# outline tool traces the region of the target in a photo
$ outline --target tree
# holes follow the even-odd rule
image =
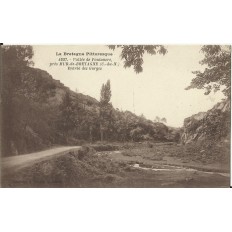
[[[143,56],[145,53],[152,55],[160,54],[165,55],[167,52],[167,50],[164,46],[160,45],[109,45],[108,47],[113,50],[115,50],[115,48],[120,48],[122,49],[121,54],[121,58],[124,62],[124,68],[127,68],[133,66],[134,70],[137,74],[143,71],[143,66],[142,68],[143,62]]]
[[[25,68],[29,66],[33,65],[32,57],[34,55],[32,46],[1,46],[2,50],[2,61],[3,79],[2,81],[3,87],[2,89],[3,97],[5,97],[5,100],[11,100],[13,94],[14,94],[20,89],[21,79],[22,74]]]
[[[137,142],[141,140],[142,138],[142,136],[144,132],[143,128],[139,127],[135,127],[137,128],[131,130],[130,132],[130,136],[132,139],[132,141],[136,141]]]
[[[78,126],[78,108],[72,100],[69,92],[66,92],[63,98],[63,100],[59,108],[60,108],[60,111],[59,128],[61,131],[65,140],[66,140],[67,143],[67,138],[69,137],[71,132]]]
[[[14,153],[17,154],[17,148],[15,145],[16,129],[20,136],[18,137],[22,137],[20,133],[21,133],[22,129],[20,124],[17,119],[15,113],[15,109],[20,109],[18,100],[23,96],[20,92],[22,88],[22,74],[27,67],[33,64],[32,60],[33,54],[33,47],[24,45],[26,46],[1,46],[2,56],[2,76],[3,74],[1,91],[2,97],[2,101],[1,105],[2,113],[2,121],[4,122],[2,125],[2,142],[2,154],[6,155]],[[18,128],[14,127],[12,125],[17,125]],[[28,105],[24,102],[24,106]],[[12,147],[16,147],[13,150]],[[11,151],[15,150],[16,152]]]
[[[207,65],[203,72],[201,71],[192,71],[197,76],[191,81],[190,85],[185,89],[187,90],[195,88],[200,89],[205,89],[205,95],[209,95],[212,91],[217,92],[221,87],[225,87],[222,91],[226,97],[230,98],[231,82],[231,46],[210,45],[206,45],[201,47],[201,52],[203,52],[205,56],[204,59],[199,62],[202,65]]]
[[[103,141],[104,137],[104,131],[106,131],[109,126],[110,122],[111,124],[112,110],[112,106],[110,103],[111,95],[111,91],[110,80],[107,80],[106,84],[103,84],[101,89],[100,104],[100,127],[101,141]]]
[[[6,46],[2,46],[3,65],[4,69],[8,69],[7,68],[11,69],[11,70],[16,68],[20,69],[23,67],[33,65],[33,63],[32,58],[34,54],[32,46],[26,45],[8,45]]]
[[[94,139],[94,136],[96,139],[96,133],[94,133],[98,130],[99,126],[99,120],[98,111],[96,107],[94,107],[90,110],[86,110],[84,113],[84,120],[82,120],[82,124],[84,124],[84,127],[87,132],[88,130],[88,136],[90,143],[92,143]]]
[[[106,105],[110,102],[111,96],[111,91],[110,80],[107,80],[106,84],[103,84],[101,90],[100,102],[102,105]]]
[[[163,117],[160,121],[164,123],[167,123],[167,119]]]
[[[156,122],[160,122],[160,117],[158,116],[156,116],[154,121]]]

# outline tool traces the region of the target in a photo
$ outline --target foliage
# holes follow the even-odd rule
[[[160,118],[159,116],[156,116],[154,122],[158,122],[167,123],[167,119],[163,117],[164,118]]]
[[[100,103],[101,105],[105,105],[109,104],[111,97],[111,91],[110,80],[107,80],[106,84],[103,84],[101,90]]]
[[[114,109],[110,101],[112,95],[111,91],[110,80],[102,85],[101,92],[100,103],[95,99],[80,93],[73,92],[66,87],[61,82],[55,80],[45,71],[31,67],[29,67],[33,53],[30,47],[13,47],[8,50],[6,48],[3,58],[3,78],[4,90],[2,103],[4,124],[2,130],[3,134],[2,139],[3,148],[2,149],[4,156],[22,154],[40,150],[55,144],[66,145],[79,145],[88,142],[93,142],[101,140],[126,142],[134,140],[139,141],[153,140],[160,141],[167,141],[168,127],[161,123],[157,123],[146,119],[143,115],[138,116],[128,111],[122,111]],[[15,66],[13,67],[12,59],[15,60]],[[10,56],[17,56],[12,58],[11,61]],[[11,52],[8,55],[7,51]]]
[[[225,88],[222,91],[226,97],[230,98],[231,84],[231,46],[210,45],[202,46],[201,50],[205,55],[204,59],[200,61],[200,65],[207,65],[203,72],[201,71],[196,71],[192,72],[197,76],[191,81],[191,84],[185,89],[188,90],[194,88],[201,89],[205,89],[205,95],[208,95],[212,91],[217,92],[221,87]]]
[[[70,132],[71,133],[76,126],[77,128],[78,122],[78,108],[76,104],[72,100],[69,92],[66,92],[63,98],[63,100],[59,107],[60,111],[58,122],[58,127],[61,132],[63,135],[64,139],[69,137],[71,136]]]
[[[120,174],[120,168],[118,164],[110,161],[108,158],[100,157],[93,155],[95,151],[88,147],[84,147],[81,149],[76,151],[72,151],[60,156],[51,158],[51,159],[39,162],[23,168],[19,171],[7,173],[4,172],[4,176],[2,185],[5,187],[71,187],[88,187],[97,183],[111,183],[116,181],[121,178],[114,173]]]
[[[165,118],[163,118],[162,117],[161,122],[166,123],[167,123],[167,119]]]
[[[100,151],[116,151],[120,149],[121,148],[117,145],[111,144],[93,144],[95,145],[91,145],[91,149],[92,148],[97,151],[99,152]]]
[[[199,139],[201,136],[204,141],[208,140],[209,141],[220,141],[221,139],[227,137],[230,132],[230,111],[228,111],[222,112],[221,110],[217,109],[212,109],[207,112],[207,113],[202,119],[198,120],[190,117],[191,118],[186,119],[184,123],[185,133],[193,135],[196,135],[195,140]]]
[[[20,68],[23,66],[29,66],[33,64],[32,59],[32,58],[34,54],[32,46],[24,45],[18,45],[12,46],[14,45],[9,46],[5,45],[7,46],[2,46],[3,64],[7,64],[7,67],[12,69],[16,67]]]
[[[100,104],[100,125],[101,141],[103,141],[104,137],[104,133],[108,133],[106,132],[109,131],[109,129],[112,123],[112,106],[110,103],[111,95],[111,91],[110,80],[107,80],[106,84],[103,84],[101,89]]]
[[[124,68],[127,68],[133,66],[135,72],[138,73],[142,72],[143,70],[143,66],[142,68],[143,62],[143,55],[146,53],[152,55],[160,54],[164,55],[167,53],[167,49],[164,46],[160,45],[109,45],[109,48],[114,50],[116,48],[120,48],[122,49],[121,54],[121,58],[124,62]]]
[[[33,55],[33,50],[31,46],[2,46],[2,73],[3,77],[2,82],[2,110],[2,119],[4,122],[2,125],[2,152],[5,154],[9,154],[13,149],[15,154],[18,154],[17,150],[13,141],[16,136],[24,125],[21,125],[15,121],[18,119],[15,117],[15,113],[19,113],[17,112],[20,111],[20,107],[23,108],[23,107],[27,108],[27,103],[23,102],[23,97],[19,90],[21,89],[22,83],[22,76],[23,72],[28,66],[32,64],[32,60],[31,59]],[[12,128],[13,124],[16,127]],[[19,102],[20,98],[22,101]],[[29,110],[27,113],[30,114]],[[19,103],[21,105],[19,108]]]
[[[140,127],[136,127],[136,128],[131,130],[130,132],[130,136],[134,142],[135,140],[136,142],[141,140],[142,138],[142,136],[144,133],[143,129]]]

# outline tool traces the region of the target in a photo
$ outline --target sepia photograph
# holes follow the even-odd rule
[[[230,188],[231,100],[231,45],[6,45],[0,45],[1,67],[1,188]]]
[[[116,2],[87,0],[47,1],[11,0],[1,1],[0,58],[0,224],[3,232],[79,231],[90,232],[158,231],[163,232],[227,231],[231,226],[232,193],[231,172],[231,57],[232,34],[230,30],[232,18],[231,10],[232,0],[208,1],[160,0],[130,1],[120,0]]]

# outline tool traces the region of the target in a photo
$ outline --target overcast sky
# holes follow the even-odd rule
[[[165,56],[161,55],[156,55],[152,56],[145,53],[144,57],[143,72],[137,75],[132,68],[123,69],[123,64],[120,58],[120,48],[114,51],[109,50],[107,46],[97,45],[99,46],[34,46],[34,59],[35,67],[45,70],[52,75],[54,79],[59,80],[71,89],[91,96],[99,100],[100,96],[100,90],[103,83],[110,79],[111,83],[112,95],[111,101],[114,107],[124,110],[130,110],[138,115],[142,114],[149,119],[154,120],[156,116],[165,117],[168,125],[177,127],[182,126],[185,118],[202,111],[206,111],[211,108],[224,97],[221,92],[215,93],[205,96],[203,90],[184,90],[190,83],[193,76],[192,71],[202,69],[199,61],[204,57],[200,50],[200,46],[166,46],[168,52]],[[56,52],[110,52],[114,53],[112,60],[119,62],[119,66],[115,67],[105,67],[100,71],[85,71],[81,70],[69,71],[66,67],[58,66],[49,68],[49,64],[57,60]],[[133,91],[134,93],[134,108],[133,107]]]

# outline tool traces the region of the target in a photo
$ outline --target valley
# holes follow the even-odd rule
[[[2,187],[100,187],[147,187],[171,188],[186,187],[229,187],[230,183],[230,174],[229,157],[220,155],[220,161],[210,160],[205,160],[203,156],[197,153],[191,157],[185,154],[185,147],[174,143],[163,143],[153,144],[153,148],[146,144],[134,143],[118,144],[99,144],[87,145],[80,148],[70,147],[62,147],[58,150],[53,149],[42,152],[44,157],[40,158],[37,154],[31,154],[11,157],[11,164],[5,157],[3,160],[2,183]],[[21,165],[17,164],[17,159],[21,161]]]
[[[210,83],[211,77],[206,69],[205,77],[199,70],[185,91],[194,88],[206,89],[206,95],[213,91],[219,91],[219,86],[224,85],[223,93],[226,98],[218,100],[204,112],[201,111],[183,119],[183,124],[178,127],[169,126],[169,119],[175,119],[175,114],[182,113],[178,106],[171,108],[168,98],[163,99],[159,96],[169,96],[170,91],[163,95],[169,85],[164,83],[162,91],[156,95],[158,88],[155,81],[159,77],[150,78],[146,88],[142,85],[134,97],[134,82],[125,82],[126,88],[126,94],[120,96],[120,104],[131,96],[132,109],[116,108],[112,98],[115,93],[121,94],[121,85],[111,81],[110,73],[105,73],[107,79],[96,78],[96,84],[99,80],[98,90],[93,84],[89,83],[78,90],[78,82],[74,85],[65,86],[60,75],[70,75],[74,72],[62,73],[57,72],[58,79],[42,69],[33,67],[33,46],[3,46],[3,79],[2,110],[1,163],[1,187],[153,187],[230,187],[230,130],[231,126],[230,75],[230,53],[219,46],[202,46],[202,51],[206,53],[205,59],[210,58],[209,65],[217,59],[222,60],[217,67],[222,74],[213,77],[218,79],[219,85],[208,86],[204,84]],[[127,77],[136,83],[135,75],[143,71],[143,54],[166,54],[167,50],[161,45],[116,45],[110,49],[121,49],[121,57],[125,64],[119,73],[123,74],[121,81],[126,80],[125,68],[133,67],[132,77]],[[100,58],[92,58],[91,69],[99,70],[95,67],[99,59],[107,59],[114,54],[107,52],[109,47],[105,46],[102,53],[86,52],[87,57],[96,56]],[[81,69],[87,69],[86,62],[80,62],[82,68],[75,70],[87,76],[75,77],[80,82],[85,81],[89,74]],[[84,93],[93,87],[95,93],[99,93],[100,97],[96,99]],[[82,59],[71,56],[82,56],[82,53],[64,52],[71,59]],[[149,118],[144,116],[146,108],[150,108],[153,115]],[[142,112],[136,114],[139,100]],[[164,108],[171,114],[167,120]],[[184,92],[183,95],[195,97]],[[55,69],[57,63],[51,63]],[[101,72],[95,72],[96,77]],[[59,52],[56,56],[63,55]]]

